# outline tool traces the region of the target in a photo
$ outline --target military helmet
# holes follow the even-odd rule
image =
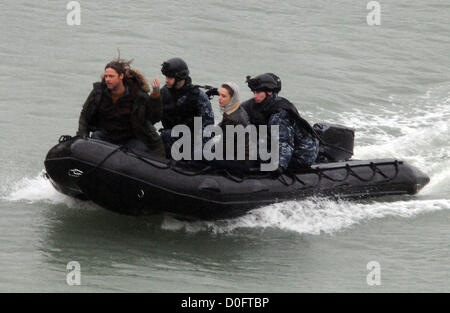
[[[280,78],[276,75],[272,73],[265,73],[252,78],[249,76],[247,76],[247,81],[248,86],[253,92],[258,91],[274,92],[276,93],[280,92],[281,88],[281,82]]]
[[[186,79],[189,75],[189,70],[187,65],[183,59],[179,58],[171,58],[162,64],[162,68],[161,71],[164,76],[174,78],[178,80],[182,80]]]

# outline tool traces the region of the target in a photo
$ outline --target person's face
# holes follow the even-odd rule
[[[175,89],[179,89],[183,87],[185,83],[185,80],[181,80],[177,82],[175,78],[167,77],[166,77],[166,85],[168,88],[172,88],[175,87]]]
[[[221,87],[218,92],[219,92],[219,105],[222,107],[224,107],[230,103],[231,97],[227,89]]]
[[[118,89],[123,82],[122,81],[124,77],[124,74],[119,75],[116,70],[115,70],[111,68],[106,68],[104,74],[105,82],[109,90],[113,91]]]
[[[168,88],[173,88],[175,84],[176,79],[175,78],[167,77],[166,78],[166,84]]]
[[[264,101],[266,98],[267,97],[266,92],[262,91],[255,91],[254,94],[254,99],[256,103],[260,103]]]

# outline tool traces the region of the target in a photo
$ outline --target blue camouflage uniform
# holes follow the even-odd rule
[[[285,170],[289,167],[296,168],[301,168],[308,167],[314,163],[318,155],[319,149],[319,141],[306,131],[296,126],[295,121],[291,120],[289,113],[285,110],[281,109],[280,112],[271,115],[269,119],[268,126],[277,125],[279,126],[279,166]]]
[[[251,124],[260,125],[264,125],[273,126],[278,125],[279,129],[279,167],[285,170],[288,168],[303,168],[308,167],[316,161],[319,151],[319,140],[307,130],[310,126],[306,121],[302,119],[294,105],[286,99],[274,94],[262,103],[256,103],[253,98],[247,101],[242,104],[243,108],[247,111]]]

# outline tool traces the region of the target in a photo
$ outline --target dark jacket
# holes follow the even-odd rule
[[[227,140],[226,131],[226,126],[230,125],[234,127],[241,124],[244,128],[249,125],[249,118],[247,113],[240,105],[239,108],[230,114],[224,113],[222,120],[219,124],[222,130],[223,146],[224,159],[226,159],[226,144]],[[244,139],[245,148],[244,146],[245,152],[245,160],[249,160],[249,137],[247,133]],[[238,137],[236,133],[234,136],[234,160],[237,160],[238,142]]]
[[[200,90],[198,86],[192,85],[190,77],[188,77],[185,84],[181,89],[169,88],[165,85],[161,90],[161,95],[163,106],[162,122],[163,128],[161,131],[162,138],[166,146],[166,152],[170,154],[170,146],[178,139],[170,137],[172,128],[178,125],[187,125],[191,131],[192,139],[194,135],[194,117],[202,117],[202,132],[207,125],[214,125],[214,114],[209,99],[204,92]],[[207,142],[209,138],[203,138],[203,145]]]
[[[319,141],[312,128],[308,122],[301,117],[298,111],[290,101],[275,94],[261,103],[257,103],[252,99],[248,100],[241,105],[248,113],[250,123],[256,125],[279,126],[279,166],[284,169],[291,167],[296,168],[309,167],[316,160],[319,150]]]
[[[124,95],[115,103],[113,103],[108,88],[104,82],[98,82],[93,84],[93,89],[84,104],[80,115],[77,136],[87,136],[90,131],[101,130],[99,114],[100,106],[108,105],[111,106],[129,107],[130,111],[129,116],[129,120],[132,134],[148,146],[150,150],[154,151],[161,155],[164,155],[164,149],[161,137],[156,130],[153,124],[157,122],[161,119],[162,111],[162,106],[159,94],[155,94],[151,97],[145,92],[141,88],[137,83],[131,81],[127,83],[128,94]]]
[[[161,95],[163,106],[162,124],[164,129],[171,129],[177,125],[187,125],[193,132],[194,122],[194,117],[202,117],[202,122],[204,126],[210,125],[214,125],[214,114],[209,100],[205,93],[200,90],[198,86],[192,85],[190,77],[188,77],[185,84],[181,89],[169,88],[165,85],[161,90]]]

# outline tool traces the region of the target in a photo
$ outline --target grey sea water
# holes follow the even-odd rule
[[[3,0],[0,5],[0,194],[0,291],[89,292],[450,292],[450,131],[450,30],[448,1],[381,1],[381,25],[369,27],[366,17],[372,10],[367,9],[368,1],[253,1],[142,1],[81,1],[81,26],[69,26],[66,21],[68,1]],[[161,81],[160,63],[176,55],[187,60],[195,83],[217,85],[231,79],[239,84],[243,99],[252,96],[244,82],[245,76],[269,72],[277,73],[283,81],[283,95],[296,104],[300,112],[312,122],[326,121],[354,127],[356,131],[355,158],[363,159],[391,157],[404,159],[431,176],[431,183],[416,196],[403,196],[361,201],[336,201],[316,199],[282,203],[255,210],[242,218],[212,222],[182,222],[163,216],[137,218],[118,215],[91,204],[77,201],[60,194],[42,176],[44,156],[61,134],[75,134],[82,104],[108,61],[117,56],[118,47],[123,58],[134,58],[134,65],[149,78],[158,77]],[[69,261],[78,261],[81,267],[81,286],[69,286],[66,281]],[[379,265],[380,284],[370,286],[372,269],[370,261]],[[217,123],[220,116],[216,99],[213,103]]]

